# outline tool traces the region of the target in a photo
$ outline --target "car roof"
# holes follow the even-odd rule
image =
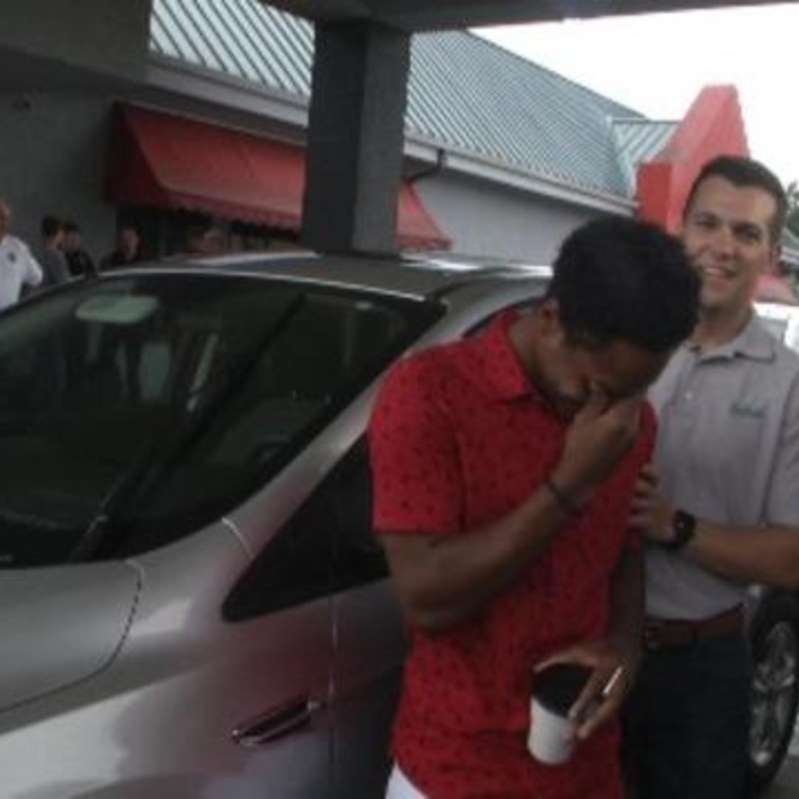
[[[124,272],[156,269],[160,271],[251,275],[265,278],[284,279],[333,286],[371,290],[423,299],[442,295],[453,289],[483,281],[531,280],[542,283],[551,277],[551,268],[500,259],[460,257],[448,254],[388,256],[382,255],[347,255],[304,253],[238,253],[231,255],[200,257],[181,256],[151,262]],[[112,274],[121,274],[123,269],[116,269]]]
[[[799,306],[785,303],[765,302],[758,301],[754,303],[756,311],[760,316],[777,319],[785,320],[799,316]]]

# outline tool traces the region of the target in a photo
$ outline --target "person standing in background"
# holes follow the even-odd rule
[[[18,301],[23,285],[36,286],[41,283],[43,276],[42,269],[24,242],[8,232],[11,219],[11,209],[5,200],[0,199],[0,311],[12,305]]]
[[[101,261],[101,271],[131,265],[143,259],[140,233],[134,224],[126,223],[121,226],[118,233],[116,249],[104,257]]]
[[[63,222],[54,216],[48,215],[41,220],[41,230],[44,244],[41,261],[44,277],[42,286],[51,286],[67,282],[70,277],[66,259],[61,248],[64,240],[64,229]]]
[[[64,222],[64,238],[63,249],[71,277],[93,277],[97,275],[97,269],[91,257],[82,246],[80,229],[76,222],[70,220]]]
[[[209,222],[204,222],[190,225],[186,232],[186,245],[184,255],[216,255],[225,251],[226,247],[225,234],[219,227]]]

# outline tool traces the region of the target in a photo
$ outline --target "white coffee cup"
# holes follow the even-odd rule
[[[568,717],[548,708],[534,696],[531,701],[531,720],[528,736],[528,750],[540,762],[552,765],[558,765],[567,762],[573,753],[575,742],[575,725]]]
[[[574,750],[576,739],[576,725],[568,716],[569,710],[578,697],[590,674],[590,669],[576,664],[557,664],[537,673],[534,679],[533,694],[530,705],[530,724],[527,743],[529,752],[540,762],[551,765],[559,765],[568,762]]]

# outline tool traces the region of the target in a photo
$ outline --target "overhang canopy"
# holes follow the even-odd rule
[[[433,3],[428,0],[269,0],[267,4],[316,21],[335,22],[368,21],[404,30],[410,33],[438,29],[457,29],[476,26],[563,20],[569,18],[583,18],[736,6],[767,4],[775,0],[437,0]]]
[[[107,189],[108,198],[113,202],[202,212],[215,216],[266,225],[273,228],[296,232],[300,231],[305,180],[305,150],[299,146],[152,109],[120,104],[116,107]],[[397,236],[401,249],[447,249],[451,245],[424,207],[411,184],[404,182],[399,191]]]

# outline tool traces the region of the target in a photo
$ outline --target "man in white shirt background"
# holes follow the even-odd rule
[[[11,211],[9,205],[0,197],[0,311],[15,303],[19,298],[23,285],[36,286],[40,284],[43,276],[41,267],[31,253],[27,245],[22,240],[8,233],[11,217]]]

